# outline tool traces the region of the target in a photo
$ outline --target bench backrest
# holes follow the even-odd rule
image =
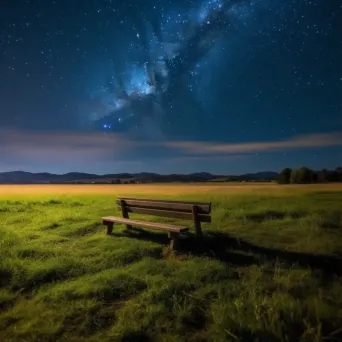
[[[128,198],[119,198],[115,201],[121,208],[123,213],[133,213],[167,217],[183,219],[194,220],[194,215],[199,222],[211,222],[211,203],[182,201],[136,198]]]

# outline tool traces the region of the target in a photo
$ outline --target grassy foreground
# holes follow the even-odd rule
[[[266,185],[242,186],[216,185],[206,186],[158,185],[58,186],[0,186],[0,341],[254,341],[342,341],[342,232],[341,221],[342,185],[289,186]],[[100,217],[107,215],[121,215],[113,203],[118,195],[208,201],[213,201],[212,224],[202,225],[206,236],[201,246],[192,233],[181,241],[181,251],[175,254],[168,253],[166,234],[147,231],[127,231],[121,226],[115,227],[113,236],[105,236]],[[150,220],[159,220],[163,222],[183,222],[164,218],[144,217]]]

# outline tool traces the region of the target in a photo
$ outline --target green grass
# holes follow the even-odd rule
[[[148,196],[136,196],[212,201],[212,223],[203,225],[205,240],[199,245],[192,232],[181,241],[181,251],[172,254],[168,249],[166,234],[147,231],[127,232],[123,226],[115,227],[113,236],[105,236],[101,216],[121,214],[114,205],[116,196],[86,194],[75,196],[32,195],[0,197],[0,341],[273,341],[342,341],[342,229],[340,220],[342,191],[319,190],[309,188],[277,188],[273,190],[233,191],[227,186],[219,191],[214,188],[198,195],[192,186],[187,194],[175,195],[153,193],[153,186]],[[188,222],[162,218],[144,217],[163,222]]]

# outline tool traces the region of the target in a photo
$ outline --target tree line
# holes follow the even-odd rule
[[[342,167],[339,167],[332,171],[330,170],[324,169],[320,171],[314,171],[309,168],[305,167],[300,168],[296,169],[285,168],[281,171],[277,180],[279,184],[302,184],[319,183],[338,182],[342,182]]]

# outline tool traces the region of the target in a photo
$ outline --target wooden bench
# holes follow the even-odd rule
[[[184,219],[193,221],[195,231],[198,237],[202,237],[201,222],[211,222],[211,203],[161,200],[138,198],[118,198],[116,201],[117,205],[121,208],[122,217],[116,217],[110,216],[102,218],[103,223],[106,227],[106,233],[111,235],[115,223],[125,224],[129,230],[132,226],[136,227],[167,231],[170,239],[170,245],[171,249],[177,249],[177,244],[179,236],[182,233],[188,231],[188,227],[178,225],[159,223],[161,222],[150,222],[139,220],[133,220],[129,218],[129,213],[153,215],[163,217]]]

